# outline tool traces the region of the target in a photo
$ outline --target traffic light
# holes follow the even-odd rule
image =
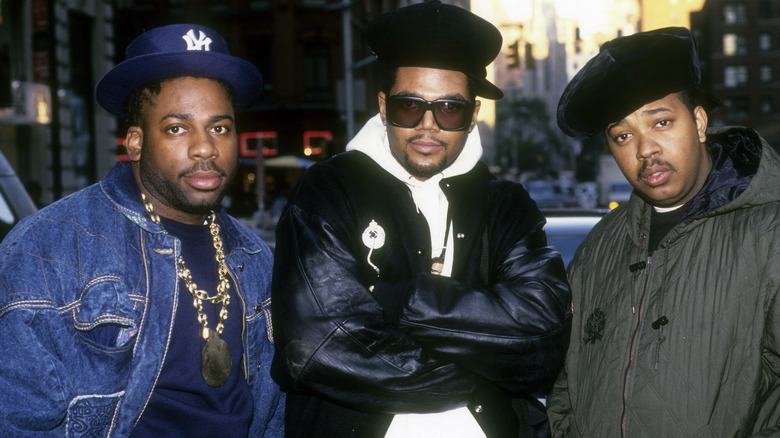
[[[533,55],[533,45],[530,43],[526,43],[525,48],[525,61],[526,69],[530,69],[528,70],[534,69],[535,65],[535,59]]]
[[[508,66],[510,68],[520,68],[519,47],[519,41],[515,41],[515,42],[509,45],[510,52],[507,56]]]

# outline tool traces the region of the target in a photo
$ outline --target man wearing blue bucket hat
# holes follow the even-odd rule
[[[564,91],[558,107],[558,126],[571,137],[603,136],[620,169],[635,189],[630,200],[605,216],[581,244],[568,268],[575,309],[570,346],[563,369],[548,400],[548,412],[554,437],[717,437],[780,436],[780,204],[780,156],[753,130],[742,126],[708,128],[708,115],[718,104],[717,99],[699,89],[701,76],[695,41],[687,28],[669,27],[609,40],[571,81]]]
[[[480,97],[499,99],[503,93],[486,79],[486,68],[501,50],[501,34],[493,25],[461,7],[425,1],[381,15],[366,29],[369,43],[384,73],[378,99],[379,111],[347,146],[348,151],[309,168],[292,196],[278,226],[273,291],[277,355],[274,359],[273,375],[287,392],[286,431],[294,437],[525,437],[545,430],[546,418],[538,399],[556,375],[564,354],[569,327],[571,298],[560,254],[546,244],[543,216],[521,185],[495,179],[480,160],[482,148],[476,126]]]
[[[0,436],[280,436],[283,432],[283,395],[268,374],[273,352],[270,305],[271,250],[250,230],[228,215],[219,205],[237,170],[237,138],[234,112],[248,107],[258,98],[263,85],[260,73],[252,64],[230,55],[223,37],[211,29],[199,25],[181,24],[156,28],[141,35],[126,48],[127,59],[107,72],[96,86],[96,99],[103,108],[127,120],[126,147],[132,163],[117,163],[102,181],[60,200],[20,223],[0,244],[0,357],[4,358],[0,374]]]

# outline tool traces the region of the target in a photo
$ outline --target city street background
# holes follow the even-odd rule
[[[127,160],[122,142],[127,125],[95,104],[94,84],[111,66],[124,60],[124,48],[144,30],[171,23],[192,22],[212,27],[225,37],[232,53],[253,62],[264,75],[264,95],[260,102],[238,117],[240,151],[238,179],[224,202],[227,209],[265,236],[270,236],[287,194],[308,166],[343,151],[349,139],[377,110],[377,80],[371,53],[363,35],[366,24],[381,14],[419,0],[0,0],[0,149],[40,207],[98,181],[117,160]],[[472,11],[499,27],[504,39],[502,52],[488,70],[489,79],[503,90],[506,98],[495,102],[483,100],[479,128],[485,151],[483,159],[499,177],[523,183],[543,209],[599,209],[626,200],[631,190],[609,156],[602,137],[577,142],[561,134],[554,117],[558,100],[569,79],[596,53],[603,42],[622,35],[669,26],[691,27],[699,45],[704,89],[721,98],[724,106],[710,117],[711,125],[748,125],[756,128],[775,148],[780,144],[780,82],[773,73],[780,70],[780,0],[443,0]]]

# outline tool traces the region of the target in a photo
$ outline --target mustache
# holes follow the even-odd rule
[[[223,177],[227,175],[226,171],[218,166],[211,160],[200,160],[190,168],[180,172],[179,176],[182,177],[186,176],[186,175],[201,171],[215,171],[219,173]]]
[[[641,168],[639,170],[637,178],[641,180],[644,173],[649,167],[655,166],[659,166],[667,168],[672,171],[677,172],[676,168],[671,163],[661,160],[657,158],[654,158],[648,161],[645,161]]]
[[[418,140],[425,139],[436,143],[440,146],[444,146],[446,147],[448,143],[444,141],[439,139],[423,133],[424,134],[418,134],[414,136],[410,137],[406,139],[406,143],[410,143],[414,142]]]

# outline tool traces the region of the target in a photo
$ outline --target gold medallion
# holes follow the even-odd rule
[[[219,233],[219,227],[216,222],[216,215],[212,210],[210,220],[205,223],[209,226],[216,255],[216,259],[219,265],[218,271],[219,283],[217,287],[217,293],[213,296],[209,296],[207,292],[199,289],[192,279],[191,272],[186,267],[181,255],[178,260],[178,276],[184,283],[193,298],[193,305],[197,313],[197,320],[201,328],[201,337],[207,343],[202,351],[202,375],[209,386],[216,387],[220,386],[226,382],[230,374],[232,361],[228,345],[225,341],[219,338],[224,329],[224,323],[228,315],[228,306],[230,299],[228,291],[230,284],[227,278],[228,272],[223,251],[223,245]],[[219,313],[219,320],[214,330],[208,329],[208,319],[203,309],[204,302],[217,306],[221,306]],[[160,217],[155,213],[152,205],[142,193],[142,201],[146,210],[150,217],[157,225],[161,225]]]
[[[218,335],[212,331],[202,352],[202,374],[207,384],[212,387],[218,387],[224,384],[230,375],[232,361],[228,345],[224,340],[220,339]]]

